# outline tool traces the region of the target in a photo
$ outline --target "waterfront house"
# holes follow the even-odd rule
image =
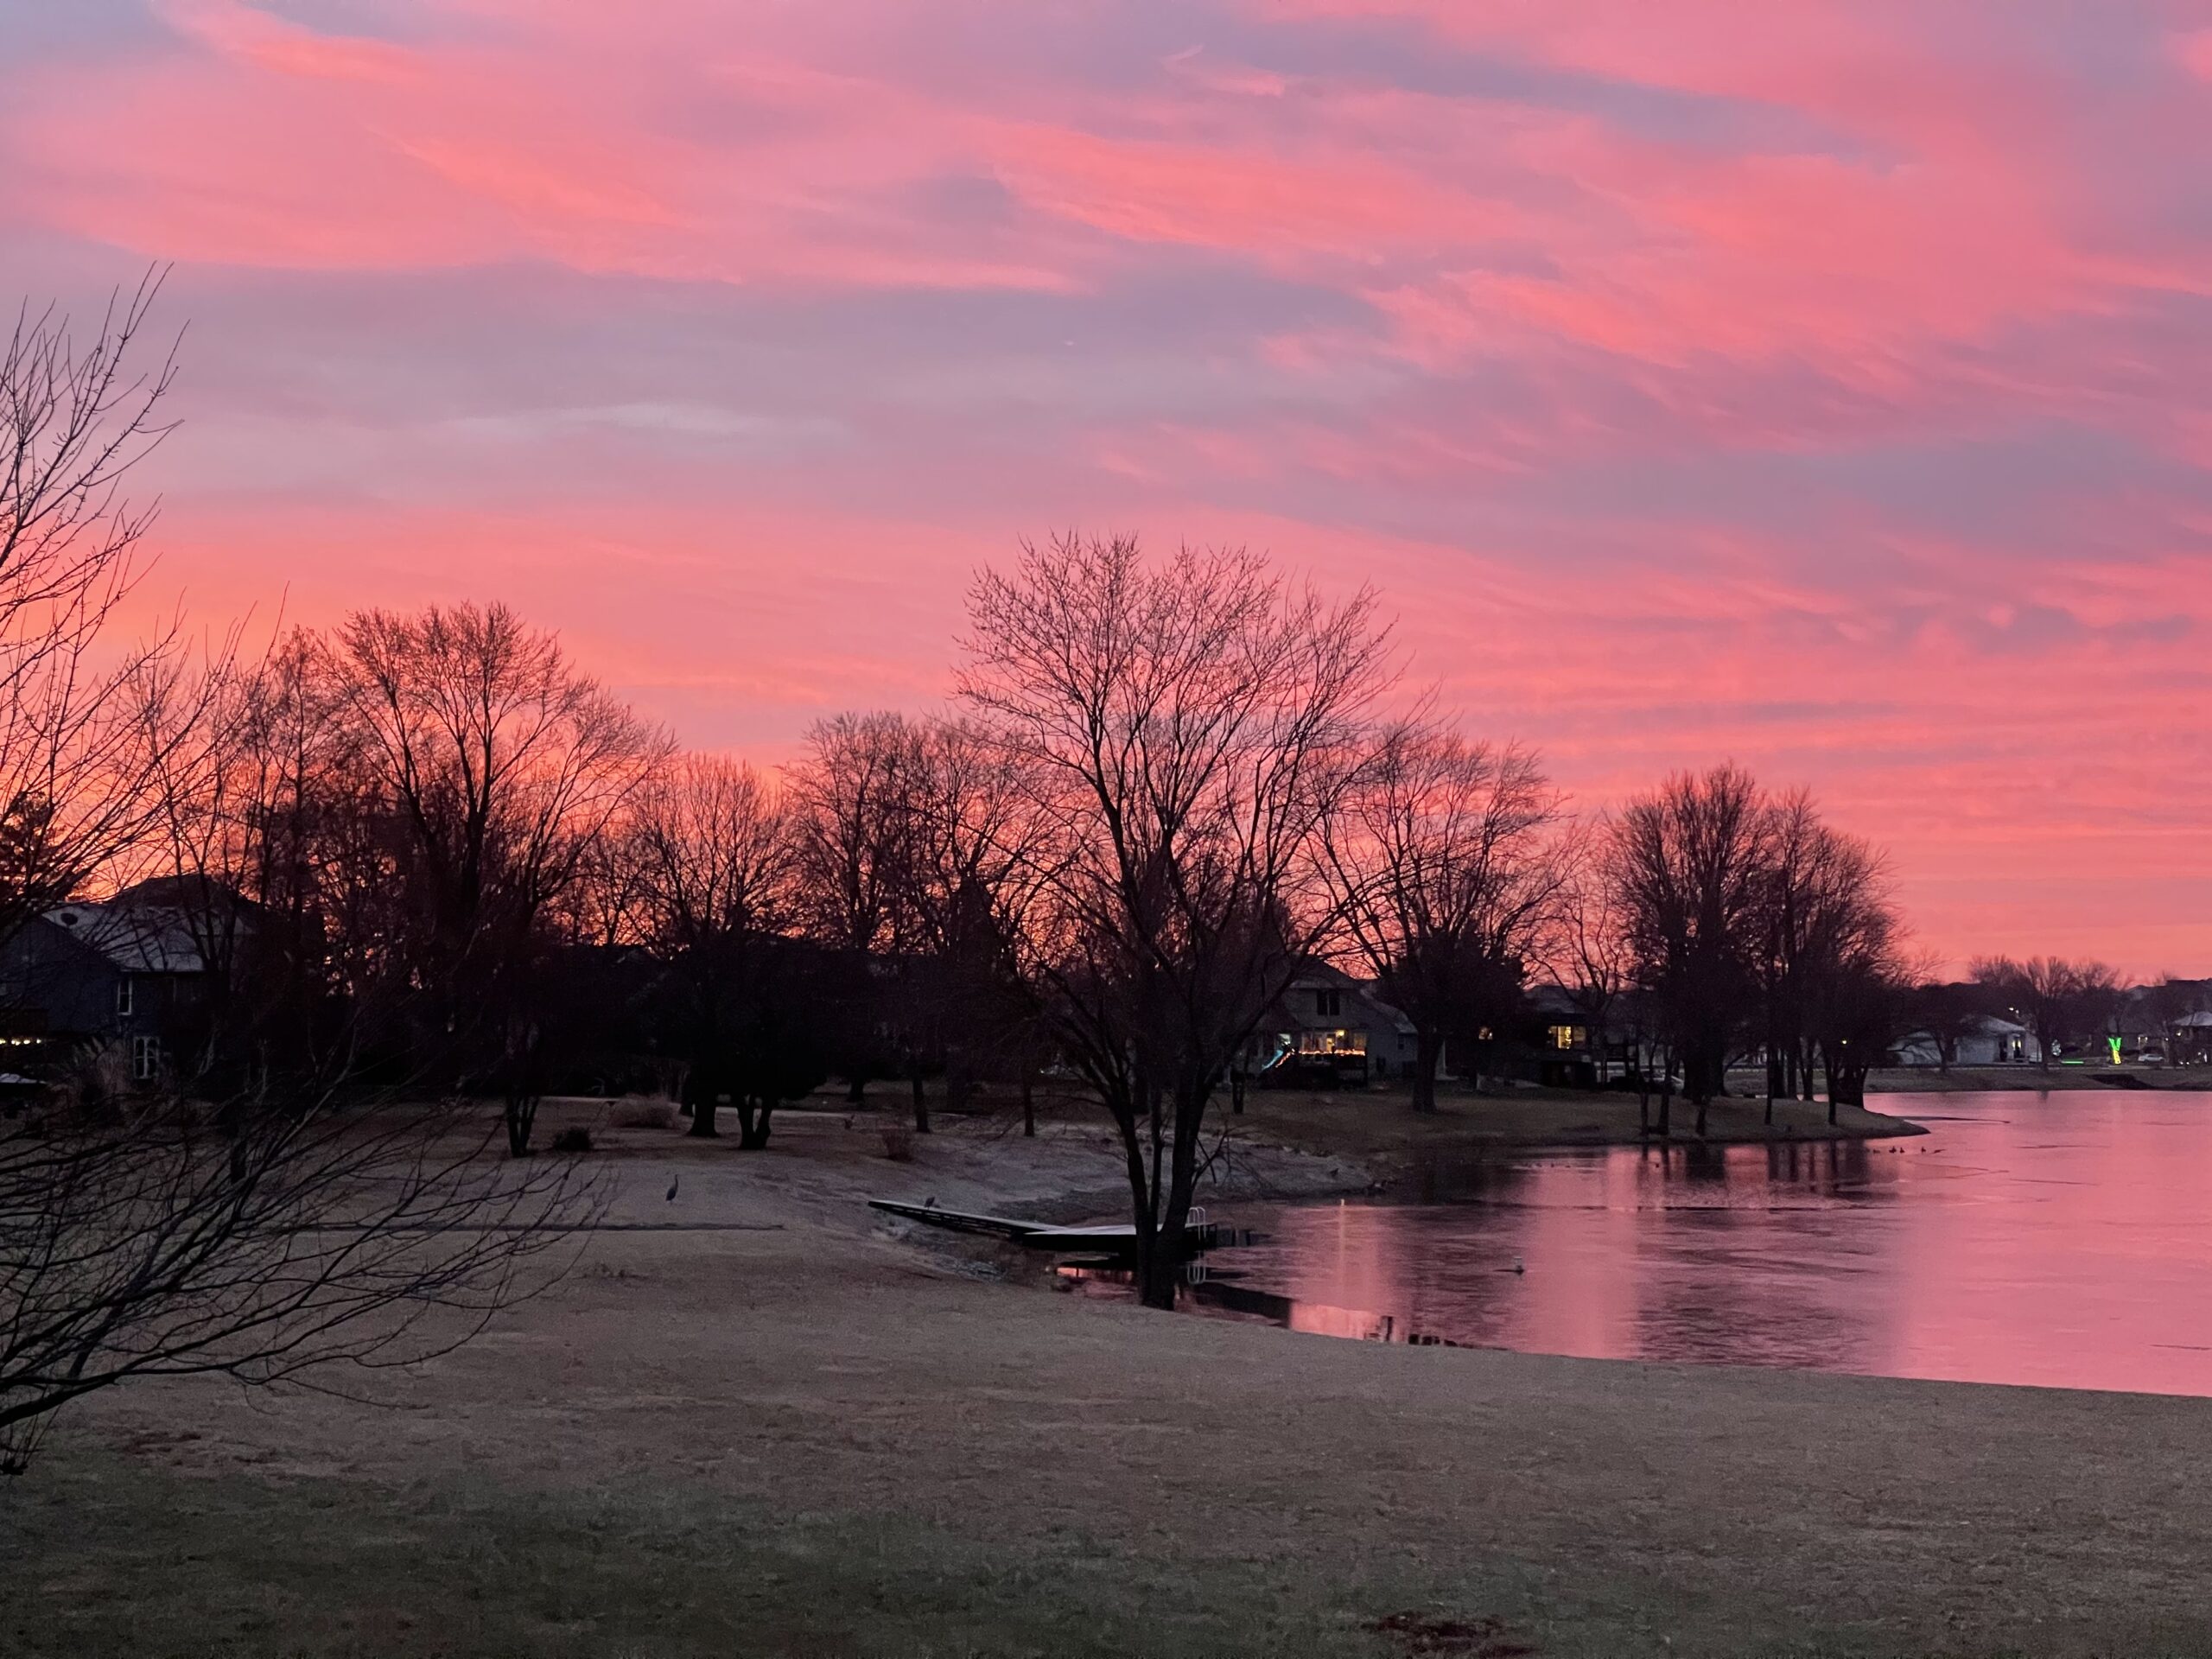
[[[2041,1046],[2031,1031],[2024,1024],[1995,1015],[1976,1016],[1958,1038],[1953,1064],[1967,1066],[2039,1063],[2042,1058]],[[1894,1050],[1897,1065],[1910,1067],[1934,1067],[1942,1064],[1941,1048],[1935,1037],[1924,1030],[1905,1035]]]
[[[1373,982],[1357,979],[1323,962],[1307,962],[1262,1019],[1246,1053],[1243,1070],[1256,1081],[1277,1085],[1334,1087],[1409,1076],[1418,1058],[1417,1034],[1410,1020],[1377,995]]]

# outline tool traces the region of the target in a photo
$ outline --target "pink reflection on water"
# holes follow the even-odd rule
[[[1637,1148],[1528,1158],[1501,1166],[1438,1173],[1435,1203],[1350,1203],[1238,1215],[1271,1236],[1263,1246],[1225,1254],[1198,1303],[1325,1334],[1388,1340],[1438,1340],[1592,1357],[1770,1365],[1925,1377],[2212,1395],[2212,1095],[2136,1093],[1900,1097],[1891,1109],[1929,1122],[1928,1137],[1862,1145]]]

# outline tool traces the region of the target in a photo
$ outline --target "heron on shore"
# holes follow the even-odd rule
[[[677,1195],[680,1175],[672,1178],[665,1194],[665,1201],[673,1202]]]

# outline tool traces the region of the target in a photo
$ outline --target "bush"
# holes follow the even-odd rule
[[[556,1153],[581,1154],[593,1151],[593,1140],[589,1130],[580,1126],[561,1130],[551,1141],[551,1150]]]
[[[912,1160],[914,1131],[906,1122],[887,1122],[880,1126],[886,1157],[894,1161],[905,1162]]]

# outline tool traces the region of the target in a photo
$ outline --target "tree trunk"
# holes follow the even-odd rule
[[[1036,1133],[1033,1074],[1025,1067],[1020,1079],[1020,1100],[1024,1137],[1033,1138]]]
[[[749,1102],[741,1105],[740,1150],[762,1150],[768,1144],[773,1102],[762,1098],[756,1102]]]
[[[1433,1114],[1437,1110],[1435,1088],[1442,1047],[1441,1033],[1423,1028],[1416,1035],[1417,1050],[1411,1092],[1411,1108],[1416,1114]]]
[[[1696,1103],[1694,1130],[1696,1136],[1701,1140],[1707,1135],[1707,1116],[1709,1102],[1705,1098],[1700,1098]]]
[[[918,1065],[912,1077],[912,1097],[914,1130],[920,1135],[931,1133],[930,1114],[924,1077]]]
[[[527,1155],[531,1149],[530,1143],[538,1103],[535,1096],[510,1095],[505,1102],[504,1119],[511,1156],[518,1157]]]
[[[716,1119],[717,1099],[714,1091],[709,1090],[699,1094],[693,1101],[690,1126],[687,1133],[690,1137],[715,1138],[718,1135]]]
[[[1765,1096],[1763,1122],[1769,1128],[1774,1123],[1775,1103],[1782,1084],[1782,1057],[1779,1045],[1776,1039],[1774,1026],[1770,1020],[1768,1027],[1764,1070],[1765,1075]]]
[[[864,1075],[848,1079],[847,1100],[849,1104],[855,1107],[865,1105],[867,1080]]]

